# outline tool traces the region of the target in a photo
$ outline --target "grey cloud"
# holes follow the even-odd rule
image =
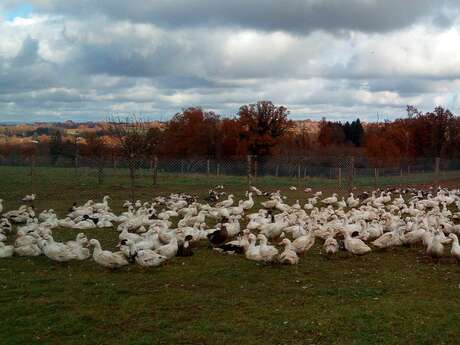
[[[39,41],[28,36],[23,42],[21,49],[13,60],[13,64],[17,66],[26,66],[31,64],[37,61],[39,57],[38,52],[39,45]]]
[[[292,6],[280,1],[265,1],[263,7],[252,1],[216,2],[189,0],[187,8],[184,1],[145,1],[142,6],[118,0],[89,2],[40,0],[42,10],[63,16],[42,15],[39,24],[12,27],[0,22],[0,34],[17,48],[1,55],[5,50],[0,41],[0,120],[16,118],[39,120],[59,118],[81,120],[105,119],[108,114],[133,112],[164,119],[186,106],[199,105],[225,115],[234,115],[241,104],[267,99],[289,106],[293,117],[362,117],[384,112],[394,117],[404,112],[404,104],[414,103],[428,110],[438,98],[459,89],[460,67],[448,43],[431,51],[437,41],[436,31],[444,32],[442,26],[452,25],[458,18],[435,9],[432,1],[394,1],[351,0],[345,7],[342,1],[291,1]],[[431,36],[427,38],[424,31],[405,32],[401,29],[427,17],[431,12],[438,26],[434,30],[428,20],[424,25]],[[411,45],[407,58],[398,46]],[[343,32],[349,29],[381,33],[367,33]],[[248,31],[243,28],[259,29],[264,31]]]
[[[174,67],[178,65],[177,60],[177,56],[183,54],[180,46],[170,43],[159,47],[152,52],[144,54],[135,50],[136,47],[131,47],[129,42],[114,42],[106,45],[102,44],[98,45],[94,44],[82,44],[73,58],[75,62],[89,74],[98,73],[119,76],[144,77],[149,75],[149,77],[171,73]]]
[[[388,0],[384,1],[372,0],[292,0],[288,1],[270,0],[237,0],[227,1],[205,0],[177,0],[157,1],[141,0],[134,2],[122,0],[101,0],[97,1],[87,0],[52,0],[46,1],[36,0],[36,5],[46,11],[51,11],[78,16],[87,16],[95,13],[104,14],[118,19],[139,22],[148,22],[170,28],[185,27],[204,27],[229,26],[251,28],[269,31],[285,31],[299,33],[306,33],[316,30],[334,31],[347,30],[355,30],[367,32],[384,32],[400,29],[426,18],[436,18],[435,23],[446,24],[446,20],[440,20],[448,7],[450,11],[459,7],[455,0],[440,0],[436,1],[426,0]]]

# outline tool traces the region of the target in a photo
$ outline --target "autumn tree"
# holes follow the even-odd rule
[[[160,128],[156,127],[151,127],[147,130],[146,135],[146,139],[145,156],[150,159],[154,157],[159,154],[160,149],[163,139],[163,132]]]
[[[223,119],[221,122],[219,132],[220,133],[218,146],[219,150],[217,155],[223,157],[239,156],[243,156],[247,154],[247,148],[245,144],[244,140],[242,140],[242,135],[243,129],[241,123],[238,119]]]
[[[321,146],[325,147],[332,146],[336,146],[344,144],[346,140],[346,137],[343,129],[341,123],[337,122],[333,122],[327,121],[323,118],[320,125],[320,131],[318,137],[318,141]]]
[[[408,107],[408,114],[413,114],[407,119],[394,121],[395,125],[404,126],[408,138],[406,144],[409,152],[415,156],[422,157],[451,157],[455,150],[453,150],[455,145],[458,131],[457,120],[453,114],[447,109],[440,107],[436,107],[432,112],[428,112],[424,114],[419,111],[414,107]]]
[[[287,132],[287,134],[282,137],[278,146],[277,145],[276,153],[285,156],[304,156],[311,151],[312,147],[312,141],[305,122],[301,122]]]
[[[55,164],[59,157],[62,153],[62,135],[60,131],[56,130],[51,137],[49,145],[49,150],[52,161],[52,164]]]
[[[97,136],[94,132],[91,132],[86,134],[84,138],[86,142],[82,145],[78,144],[80,147],[80,152],[83,157],[90,159],[93,164],[97,167],[98,173],[98,181],[100,185],[103,181],[105,161],[109,152],[109,149],[105,142],[102,138]]]
[[[13,145],[6,141],[2,142],[0,142],[0,158],[6,158],[12,154],[14,149]]]
[[[164,134],[164,149],[163,151],[165,155],[180,157],[205,156],[212,157],[216,156],[216,149],[218,145],[219,127],[219,116],[213,112],[207,112],[198,107],[190,107],[175,115],[169,122]]]
[[[364,146],[366,155],[374,167],[380,168],[385,167],[396,166],[400,164],[401,154],[401,148],[393,138],[394,136],[394,132],[391,123],[385,123],[383,124],[373,124],[368,126],[364,138]]]
[[[241,138],[246,141],[249,153],[253,155],[261,155],[259,156],[269,155],[281,137],[286,134],[287,130],[292,126],[292,122],[288,118],[289,111],[283,106],[275,106],[271,101],[260,101],[255,104],[244,105],[240,107],[238,114],[242,129]]]

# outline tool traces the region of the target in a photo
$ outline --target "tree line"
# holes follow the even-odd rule
[[[460,158],[460,119],[447,110],[439,106],[430,112],[423,113],[413,106],[407,106],[407,117],[398,120],[363,124],[359,119],[349,122],[328,121],[324,119],[318,123],[293,122],[289,117],[289,110],[284,106],[278,106],[269,101],[260,101],[254,104],[242,105],[234,118],[222,117],[212,111],[207,111],[200,107],[190,107],[176,114],[167,122],[159,126],[135,117],[125,119],[111,118],[96,131],[83,132],[73,137],[65,136],[59,129],[38,137],[36,132],[32,140],[19,143],[3,142],[0,146],[0,156],[6,156],[14,152],[27,157],[34,155],[50,155],[54,161],[62,156],[72,158],[79,156],[102,160],[119,157],[127,159],[151,159],[155,157],[170,157],[179,158],[202,157],[221,159],[253,155],[261,157],[266,156],[328,156],[358,155],[365,156],[377,167],[426,157]],[[318,128],[312,130],[314,123]]]

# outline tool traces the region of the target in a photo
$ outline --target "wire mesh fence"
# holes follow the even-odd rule
[[[396,159],[388,163],[388,159],[376,159],[370,160],[366,157],[307,156],[259,157],[252,156],[221,159],[213,159],[204,157],[184,158],[169,158],[153,157],[149,159],[124,159],[117,157],[107,159],[54,156],[33,156],[29,157],[11,156],[0,158],[0,184],[20,184],[28,186],[31,192],[47,190],[57,192],[70,189],[85,193],[90,198],[99,198],[115,189],[125,190],[130,199],[134,199],[143,193],[148,193],[163,188],[180,190],[180,185],[195,185],[207,188],[220,184],[244,187],[255,185],[274,190],[280,188],[292,186],[299,188],[311,187],[316,188],[329,188],[341,192],[349,191],[356,187],[369,187],[374,188],[392,185],[405,185],[422,184],[434,186],[443,181],[460,179],[460,160],[450,160],[437,158],[409,159]]]

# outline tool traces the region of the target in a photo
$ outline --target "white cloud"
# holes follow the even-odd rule
[[[22,18],[0,22],[0,101],[0,120],[15,118],[41,120],[59,115],[81,119],[103,119],[111,112],[136,112],[170,116],[184,107],[199,105],[227,115],[235,114],[241,104],[267,99],[289,106],[293,117],[301,116],[318,118],[327,115],[342,119],[352,117],[373,118],[377,112],[393,117],[404,115],[406,104],[414,104],[427,111],[437,105],[447,106],[455,112],[460,111],[458,92],[460,84],[460,20],[450,12],[449,25],[435,25],[432,20],[414,21],[406,25],[394,25],[394,30],[356,30],[352,25],[348,29],[302,28],[289,30],[282,26],[269,28],[263,25],[242,25],[235,13],[234,25],[218,25],[207,22],[208,27],[194,23],[173,26],[151,17],[145,18],[138,14],[115,15],[114,8],[102,7],[88,15],[72,7],[73,1],[61,6],[51,0],[34,3],[41,11]],[[374,0],[354,0],[353,6],[374,6]],[[0,5],[0,14],[8,7]],[[333,7],[335,1],[323,2]],[[12,1],[11,8],[21,3]],[[366,20],[359,18],[364,26]]]

